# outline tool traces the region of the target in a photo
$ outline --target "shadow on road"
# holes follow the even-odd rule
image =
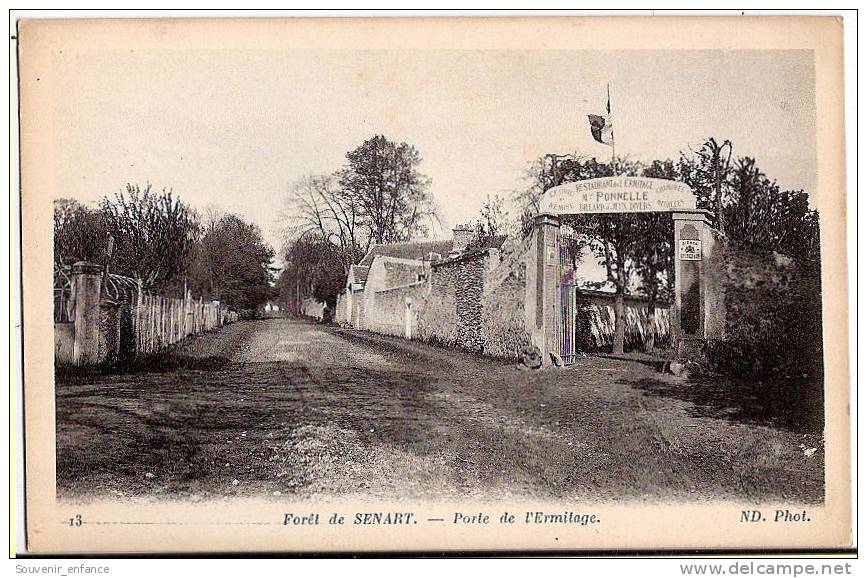
[[[823,468],[819,458],[807,462],[800,448],[803,436],[732,424],[782,424],[792,430],[813,422],[798,414],[780,422],[793,400],[767,396],[767,389],[717,383],[675,383],[652,369],[651,360],[587,357],[568,370],[517,371],[513,363],[389,337],[276,319],[234,324],[121,372],[58,375],[55,383],[57,431],[57,488],[61,496],[175,496],[348,495],[455,497],[505,494],[532,497],[593,496],[597,499],[726,497],[822,499]],[[722,418],[697,423],[690,415]]]
[[[680,399],[694,404],[688,411],[692,416],[717,418],[734,422],[782,428],[798,433],[821,434],[824,427],[822,386],[809,388],[811,395],[794,396],[791,384],[783,383],[736,381],[719,378],[712,379],[699,377],[684,381],[680,381],[646,378],[630,381],[625,380],[620,382],[642,391],[647,395]],[[797,390],[803,392],[805,388],[801,386]]]

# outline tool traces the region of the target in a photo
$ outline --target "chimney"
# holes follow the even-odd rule
[[[464,251],[468,246],[472,240],[474,232],[473,226],[466,224],[464,225],[457,225],[453,230],[453,243],[451,255],[455,255]]]

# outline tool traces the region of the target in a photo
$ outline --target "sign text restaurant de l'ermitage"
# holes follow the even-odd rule
[[[653,212],[695,209],[695,198],[688,186],[679,182],[663,179],[620,176],[622,177],[605,177],[568,183],[552,188],[545,192],[540,203],[540,212],[554,214],[643,212]]]

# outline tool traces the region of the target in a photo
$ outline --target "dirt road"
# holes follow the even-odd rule
[[[284,319],[237,323],[189,341],[146,368],[130,372],[57,376],[58,492],[67,500],[98,495],[203,498],[238,495],[317,497],[325,495],[385,497],[499,498],[519,496],[530,498],[698,500],[716,499],[818,501],[823,495],[824,454],[817,432],[798,429],[762,413],[760,400],[717,396],[715,385],[682,383],[641,362],[589,356],[567,370],[520,371],[511,364],[392,338]]]

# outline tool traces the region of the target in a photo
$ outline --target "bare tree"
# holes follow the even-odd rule
[[[335,245],[339,251],[339,258],[345,273],[369,248],[372,238],[359,207],[345,190],[341,189],[332,175],[308,175],[296,182],[292,187],[287,208],[289,225],[285,242],[287,247],[300,238],[314,236],[325,242]]]
[[[717,229],[721,232],[725,232],[726,226],[724,203],[732,170],[731,161],[733,149],[731,141],[727,139],[720,143],[712,137],[707,139],[697,151],[691,151],[693,158],[685,154],[681,155],[680,171],[684,182],[689,184],[698,197],[698,207],[709,209],[715,214]]]
[[[475,224],[475,238],[472,243],[475,246],[481,246],[488,240],[501,235],[505,235],[510,233],[512,228],[512,223],[509,218],[509,213],[504,204],[504,200],[498,195],[488,195],[485,200],[480,210],[478,219]]]

